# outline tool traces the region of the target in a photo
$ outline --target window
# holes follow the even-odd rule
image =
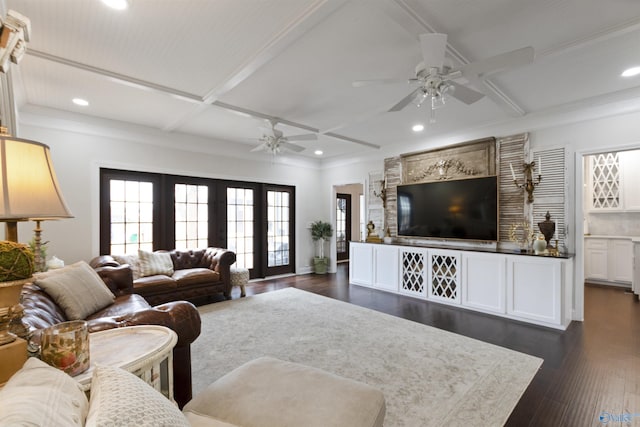
[[[208,187],[204,185],[175,184],[174,207],[175,241],[175,249],[192,249],[208,247]]]
[[[109,191],[109,200],[111,223],[109,245],[111,254],[137,254],[138,249],[152,250],[153,246],[153,182],[126,180],[117,180],[110,180]]]
[[[253,269],[254,265],[254,190],[245,188],[227,187],[227,236],[228,248],[236,253],[236,266],[249,269]]]

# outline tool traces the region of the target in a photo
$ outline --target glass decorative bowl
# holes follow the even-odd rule
[[[89,335],[86,321],[79,320],[75,321],[64,322],[47,328],[42,331],[41,340],[41,359],[48,364],[59,369],[72,376],[77,375],[87,370],[90,365],[90,358]]]

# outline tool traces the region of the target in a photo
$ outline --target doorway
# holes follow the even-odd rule
[[[362,237],[361,229],[365,226],[361,222],[361,213],[363,210],[363,183],[339,185],[334,187],[334,195],[335,199],[334,214],[335,248],[335,258],[338,263],[349,261],[349,249],[350,241],[354,240],[360,240]]]
[[[640,235],[640,191],[636,185],[640,177],[637,166],[640,161],[640,150],[612,150],[583,156],[583,233],[584,261],[584,282],[619,287],[638,292],[634,282],[634,244],[631,237]]]
[[[351,207],[351,194],[338,193],[336,197],[336,256],[338,262],[348,260],[349,256],[349,243],[351,240],[351,220],[352,216]]]

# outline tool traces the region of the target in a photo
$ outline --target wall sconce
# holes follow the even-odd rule
[[[532,203],[534,200],[533,193],[536,186],[540,184],[541,180],[542,173],[541,160],[539,156],[538,161],[538,174],[536,182],[533,179],[533,172],[536,164],[535,160],[529,163],[523,163],[524,183],[519,184],[514,171],[512,164],[510,163],[510,168],[512,175],[514,183],[517,187],[525,190],[528,195],[527,199],[527,203]]]
[[[385,180],[376,181],[377,185],[374,186],[373,194],[381,199],[383,204],[383,208],[386,208],[386,198],[387,180],[386,175],[384,179]],[[376,191],[376,187],[379,188],[379,191]]]

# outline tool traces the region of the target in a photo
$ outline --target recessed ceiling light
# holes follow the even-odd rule
[[[315,150],[314,153],[315,155],[319,156],[323,154],[323,151],[321,150]]]
[[[414,132],[420,132],[424,130],[424,125],[420,124],[417,124],[413,126],[412,129]]]
[[[631,77],[640,74],[640,66],[636,66],[625,70],[621,75],[623,77]]]
[[[86,100],[79,98],[75,98],[71,101],[75,104],[79,106],[88,106],[89,104],[90,103]]]
[[[128,8],[128,1],[126,0],[102,0],[103,3],[109,7],[116,10],[124,10]]]

